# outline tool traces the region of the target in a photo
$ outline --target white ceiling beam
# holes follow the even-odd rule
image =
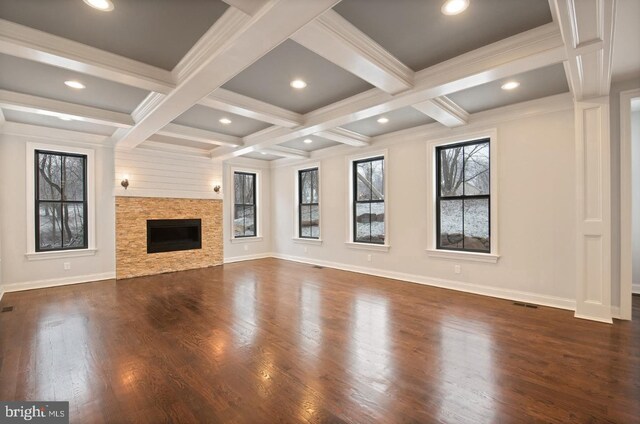
[[[389,93],[394,94],[410,89],[413,85],[414,72],[365,34],[333,10],[329,10],[321,16],[301,29],[290,38],[310,50],[384,91]]]
[[[4,115],[3,111],[0,107],[0,127],[4,126],[5,122],[6,124],[6,119]]]
[[[253,16],[266,4],[267,0],[222,0],[227,4],[240,10],[248,15]]]
[[[414,108],[444,125],[448,127],[455,127],[467,124],[468,123],[469,115],[464,109],[451,100],[446,96],[442,96],[413,105]]]
[[[268,134],[244,139],[245,145],[231,152],[217,152],[214,156],[220,161],[243,155],[247,152],[259,148],[264,148],[338,127],[345,124],[423,102],[438,97],[521,73],[562,62],[567,58],[560,32],[555,24],[551,23],[464,54],[416,73],[414,88],[393,96],[378,89],[372,89],[305,115],[305,125],[285,133],[274,136]]]
[[[265,153],[271,155],[286,158],[302,159],[310,157],[310,153],[302,150],[280,146],[272,146],[271,148],[260,150],[261,153]]]
[[[70,40],[40,31],[8,21],[0,19],[0,53],[22,58],[54,66],[151,91],[166,93],[170,92],[175,86],[171,72]]]
[[[370,144],[370,137],[342,128],[337,128],[333,129],[319,132],[313,135],[319,136],[333,141],[356,147],[362,147],[366,146]]]
[[[178,82],[177,87],[170,93],[120,139],[115,141],[120,148],[133,148],[169,123],[174,119],[284,41],[298,30],[334,5],[338,0],[271,0],[252,17],[234,8],[229,8],[204,36],[206,44],[199,43],[187,54],[189,61],[180,63],[174,70],[174,76]]]
[[[303,115],[296,113],[243,95],[221,88],[219,88],[211,94],[199,101],[199,104],[205,106],[268,123],[275,125],[292,128],[303,124]]]
[[[615,12],[616,0],[550,0],[550,4],[554,18],[559,25],[566,50],[567,60],[565,64],[565,69],[572,93],[577,101],[608,95],[610,91]]]
[[[130,115],[122,113],[81,105],[14,92],[4,90],[0,90],[0,107],[10,110],[25,112],[51,115],[56,116],[69,116],[81,121],[121,128],[128,128],[134,124]]]
[[[170,123],[156,133],[160,135],[177,138],[215,145],[236,147],[242,145],[243,143],[241,138],[227,135],[211,131]]]

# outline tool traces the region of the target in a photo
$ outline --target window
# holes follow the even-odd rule
[[[257,235],[256,204],[256,173],[234,172],[234,224],[233,229],[234,233],[234,237],[238,238],[247,237],[254,237]]]
[[[436,168],[437,172],[436,199],[436,245],[437,249],[487,253],[491,253],[490,226],[490,207],[491,203],[490,194],[490,139],[482,139],[463,143],[451,144],[436,147]]]
[[[88,248],[87,214],[87,156],[79,154],[61,153],[51,151],[35,150],[34,154],[35,182],[35,251],[40,252]]]
[[[319,220],[320,216],[319,205],[319,191],[318,168],[311,168],[298,171],[298,192],[299,204],[298,211],[299,233],[299,238],[319,239]]]
[[[385,244],[385,228],[384,157],[375,157],[352,162],[353,182],[353,241],[362,243]]]

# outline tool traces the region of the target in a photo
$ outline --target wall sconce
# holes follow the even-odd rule
[[[214,192],[216,193],[220,193],[221,187],[220,185],[215,185],[213,188]]]
[[[121,182],[121,186],[124,187],[125,191],[127,189],[129,185],[128,176],[125,176]]]

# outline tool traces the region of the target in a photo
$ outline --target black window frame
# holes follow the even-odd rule
[[[88,157],[86,154],[81,154],[39,149],[34,150],[34,181],[35,185],[34,190],[35,239],[35,252],[47,252],[64,251],[88,249],[89,242],[88,223],[89,218],[88,213],[87,173]],[[84,242],[82,246],[64,247],[64,234],[61,234],[61,248],[42,249],[40,245],[40,203],[55,203],[59,204],[61,213],[64,213],[64,204],[83,204],[83,226]],[[40,171],[38,158],[41,154],[59,156],[61,157],[61,165],[60,169],[61,175],[61,187],[60,200],[40,200]],[[70,200],[65,200],[64,192],[65,186],[65,157],[79,158],[83,160],[83,200],[74,201]]]
[[[436,146],[436,249],[440,250],[476,253],[491,254],[491,243],[492,239],[491,228],[491,169],[492,165],[491,156],[491,138],[482,138],[480,139],[472,140],[458,143]],[[464,192],[465,187],[463,182],[463,194],[458,196],[441,196],[441,190],[442,186],[441,181],[441,151],[446,150],[480,144],[487,144],[489,151],[489,187],[488,194],[476,195],[465,195]],[[488,207],[488,232],[489,246],[488,250],[464,248],[464,199],[474,200],[472,199],[486,199]],[[463,248],[449,247],[442,247],[441,242],[441,200],[462,200],[462,224]],[[465,179],[464,159],[463,161],[462,179]]]
[[[249,207],[253,207],[253,222],[254,234],[246,235],[246,230],[247,226],[246,222],[246,214],[243,214],[244,230],[244,235],[235,235],[235,225],[233,231],[233,238],[250,238],[258,236],[257,217],[257,199],[256,195],[257,191],[257,173],[238,171],[234,171],[233,175],[234,187],[234,213],[232,221],[235,221],[236,211],[236,207],[241,206],[244,208]],[[244,195],[244,190],[246,186],[243,179],[242,190],[243,194],[242,199],[242,203],[238,203],[238,200],[235,195],[235,187],[236,175],[243,175],[245,179],[248,176],[253,177],[252,192],[253,203],[244,203],[245,196]]]
[[[302,236],[302,210],[303,206],[307,206],[311,207],[316,206],[319,208],[320,193],[319,195],[319,167],[312,167],[298,170],[298,238],[318,240],[320,237],[319,233],[320,223],[318,223],[318,237],[308,236]],[[302,193],[303,188],[302,185],[302,179],[303,173],[311,173],[312,176],[315,171],[315,189],[318,195],[318,202],[313,202],[314,178],[311,179],[311,203],[304,203]]]
[[[385,245],[387,237],[386,218],[386,194],[385,190],[386,186],[385,163],[386,159],[384,155],[378,155],[380,156],[371,157],[352,161],[352,191],[353,189],[352,200],[352,241],[355,243],[371,244],[380,245]],[[371,204],[373,203],[381,203],[384,205],[385,217],[384,239],[381,241],[372,241],[371,232],[371,222],[370,225],[369,241],[358,240],[357,233],[357,204]],[[383,200],[358,200],[357,195],[358,191],[357,186],[358,177],[357,172],[358,165],[363,163],[379,161],[382,160],[383,190]]]

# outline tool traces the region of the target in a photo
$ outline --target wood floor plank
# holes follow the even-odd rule
[[[508,301],[274,259],[265,259],[211,268],[117,281],[107,281],[5,294],[1,306],[15,306],[12,312],[0,313],[0,397],[4,400],[70,400],[71,423],[227,422],[232,423],[432,423],[554,423],[634,423],[640,416],[640,298],[633,297],[634,321],[609,325],[574,319],[572,312],[548,308],[522,308]]]

